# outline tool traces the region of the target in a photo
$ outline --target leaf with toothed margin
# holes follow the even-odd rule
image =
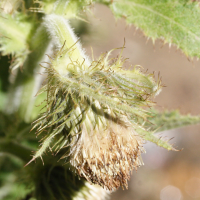
[[[156,144],[156,145],[164,148],[168,150],[171,150],[178,151],[177,149],[173,147],[173,145],[168,142],[172,139],[164,140],[161,135],[161,137],[157,137],[153,131],[151,132],[152,131],[148,131],[141,129],[137,129],[136,132],[143,137],[144,140],[149,141]]]
[[[192,57],[196,57],[200,58],[200,25],[199,21],[200,17],[200,8],[198,2],[193,2],[189,0],[138,0],[118,0],[114,1],[102,0],[97,0],[100,2],[105,4],[109,4],[112,11],[116,18],[124,18],[128,24],[133,24],[141,29],[147,37],[152,39],[154,43],[155,39],[163,39],[165,43],[174,44],[184,52],[187,56]]]
[[[152,129],[153,127],[154,131],[156,128],[156,132],[160,132],[163,131],[177,128],[189,125],[192,125],[200,123],[200,116],[192,116],[189,114],[185,115],[181,115],[179,111],[177,110],[160,112],[156,110],[153,110],[152,113],[153,117],[147,119],[150,120],[144,124],[146,126]]]
[[[192,125],[200,123],[200,116],[183,115],[182,116],[178,110],[160,112],[154,109],[151,109],[151,114],[153,115],[147,119],[149,120],[146,121],[144,126],[148,131],[142,129],[138,129],[137,132],[146,140],[154,143],[159,146],[167,149],[168,150],[177,150],[169,143],[170,139],[166,140],[165,140],[161,137],[163,136],[159,137],[154,133],[158,133],[162,131],[173,129],[189,125]],[[152,130],[154,131],[149,131]]]

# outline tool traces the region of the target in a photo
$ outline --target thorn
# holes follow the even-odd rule
[[[49,61],[53,60],[53,58],[47,54],[44,54],[51,60]]]
[[[44,167],[44,162],[42,156],[40,156],[40,157],[42,161]]]
[[[29,165],[29,164],[35,160],[34,156],[26,165],[23,166],[25,167]]]
[[[190,62],[191,61],[188,55],[187,57],[187,60]]]
[[[169,141],[170,141],[176,137],[173,137],[168,140]]]

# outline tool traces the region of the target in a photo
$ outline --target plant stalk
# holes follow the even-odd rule
[[[11,86],[8,97],[7,104],[4,111],[8,114],[12,114],[13,113],[18,112],[21,119],[28,123],[33,121],[37,116],[40,112],[40,108],[37,108],[35,104],[37,97],[35,96],[39,89],[41,85],[43,78],[41,74],[45,69],[39,66],[40,62],[44,61],[44,57],[46,52],[50,42],[48,35],[45,28],[42,24],[37,30],[30,43],[31,52],[28,56],[24,64],[22,72],[19,68],[14,82]],[[40,99],[41,103],[46,97],[41,97],[44,99]]]

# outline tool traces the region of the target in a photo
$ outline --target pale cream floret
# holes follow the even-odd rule
[[[127,182],[130,177],[130,172],[143,164],[140,154],[146,151],[143,148],[143,141],[131,127],[125,127],[108,120],[106,126],[102,124],[92,129],[92,122],[88,119],[83,123],[81,136],[76,143],[76,148],[72,148],[70,155],[71,164],[76,168],[78,174],[86,178],[89,182],[93,183],[98,184],[104,188],[111,190],[115,190],[120,186],[127,188]],[[88,129],[89,126],[91,129]]]

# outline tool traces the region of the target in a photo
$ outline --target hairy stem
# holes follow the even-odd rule
[[[22,119],[26,122],[30,122],[36,117],[40,110],[35,107],[34,107],[36,99],[35,95],[38,91],[41,85],[43,77],[40,74],[44,69],[39,66],[39,62],[43,61],[44,55],[46,51],[50,41],[47,33],[44,26],[42,24],[36,31],[35,35],[34,35],[30,44],[31,52],[28,56],[25,62],[23,67],[23,71],[19,70],[18,70],[16,78],[13,85],[11,86],[8,97],[7,105],[5,109],[8,114],[9,114],[13,113],[17,111]],[[38,110],[38,113],[34,110]]]
[[[52,14],[50,15],[46,15],[45,20],[46,27],[48,31],[51,35],[58,49],[60,49],[64,44],[64,48],[66,49],[73,48],[73,49],[74,50],[69,53],[70,59],[74,61],[79,61],[77,62],[82,63],[83,61],[87,61],[85,63],[89,62],[82,49],[81,45],[78,41],[78,39],[74,33],[67,20],[63,17],[58,15]]]

